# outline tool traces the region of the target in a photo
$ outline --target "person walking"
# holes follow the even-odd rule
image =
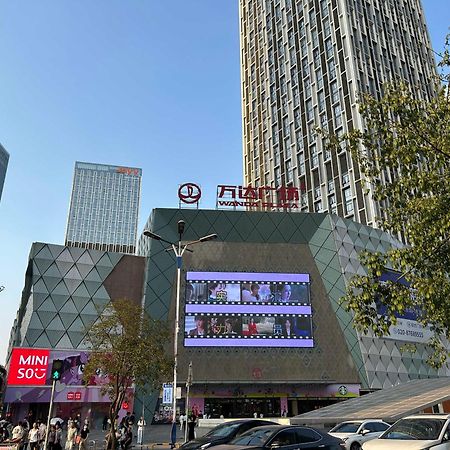
[[[185,417],[185,416],[182,412],[179,417],[180,425],[180,431],[182,431],[184,427]]]
[[[196,439],[195,438],[195,428],[197,424],[196,416],[195,415],[191,415],[187,423],[188,429],[188,441]]]
[[[67,434],[65,446],[65,450],[73,450],[77,433],[77,429],[74,422],[72,420],[67,431]]]
[[[62,450],[62,429],[58,421],[55,426],[55,436],[54,441],[53,450]]]
[[[143,416],[141,416],[137,423],[137,443],[138,445],[142,445],[143,443],[143,439],[144,429],[146,425],[146,424],[145,420]]]
[[[40,442],[40,438],[39,429],[37,423],[34,423],[28,434],[28,440],[30,445],[30,449],[33,450],[37,450],[39,447]]]
[[[82,429],[80,431],[78,437],[77,435],[79,445],[79,449],[77,450],[86,450],[86,441],[88,437],[89,431],[89,429],[87,425],[84,425]]]

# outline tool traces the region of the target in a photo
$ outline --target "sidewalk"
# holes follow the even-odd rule
[[[172,424],[164,424],[162,425],[151,425],[145,427],[142,446],[136,444],[136,435],[137,437],[136,429],[133,430],[133,448],[137,450],[141,448],[154,448],[160,450],[170,449],[171,431]],[[100,430],[92,430],[88,437],[88,449],[97,450],[104,448],[105,432]],[[180,431],[179,426],[177,426],[177,437],[176,442],[177,446],[181,445],[184,441],[184,430]],[[202,434],[199,428],[197,430]]]

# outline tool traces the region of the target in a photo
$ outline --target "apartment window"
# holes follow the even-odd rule
[[[330,79],[332,79],[336,77],[336,68],[334,58],[330,58],[328,61],[328,74]]]
[[[275,170],[275,184],[277,187],[281,185],[282,183],[281,175],[281,171],[279,167],[276,167]]]
[[[319,91],[317,96],[318,98],[318,102],[319,112],[320,112],[324,111],[325,107],[325,95],[323,91]]]
[[[283,120],[283,127],[285,137],[290,135],[290,126],[289,121],[287,117],[286,116]]]
[[[328,180],[327,186],[328,188],[328,193],[333,193],[335,190],[334,180],[330,179],[332,180]]]
[[[282,77],[280,81],[281,95],[285,95],[287,92],[287,88],[286,81],[285,77]]]
[[[316,77],[317,89],[319,89],[323,88],[323,74],[321,68],[318,68],[316,71]]]
[[[312,101],[310,98],[306,103],[306,117],[308,122],[314,119],[314,112],[313,108]]]
[[[286,162],[286,168],[287,180],[288,182],[292,182],[293,180],[293,175],[292,164],[290,160]]]
[[[297,87],[296,87],[292,89],[293,97],[293,101],[294,107],[297,107],[299,104],[300,100],[299,91]]]
[[[342,113],[340,105],[339,104],[333,107],[334,114],[334,118],[335,126],[337,128],[341,126],[342,124],[342,117],[341,113]]]
[[[316,29],[313,29],[311,32],[311,36],[312,46],[314,49],[317,45],[318,47],[318,34]]]
[[[312,167],[316,167],[317,166],[319,161],[318,154],[317,150],[316,145],[312,145],[310,149]]]
[[[304,92],[305,98],[309,98],[311,95],[311,82],[309,77],[306,77],[304,81]]]
[[[318,48],[313,51],[313,57],[314,67],[317,68],[320,66],[320,53]]]
[[[272,134],[273,144],[277,144],[278,142],[278,129],[277,125],[274,125],[272,128]]]
[[[294,110],[294,126],[295,128],[299,128],[301,124],[301,117],[300,108],[299,110],[298,108]]]
[[[348,172],[346,172],[342,174],[342,180],[343,186],[348,186],[350,181]]]
[[[338,82],[334,81],[330,84],[331,97],[332,103],[336,103],[339,99],[339,93],[337,83]]]
[[[298,166],[299,174],[304,174],[305,172],[305,158],[303,153],[299,153],[298,156]]]
[[[323,20],[323,32],[325,37],[329,37],[331,33],[331,31],[330,22],[328,18]]]
[[[316,202],[314,206],[315,206],[315,212],[318,213],[322,212],[322,201],[320,200],[317,202]]]
[[[315,199],[317,199],[321,198],[321,190],[320,186],[316,186],[314,189],[314,195]]]
[[[299,31],[300,37],[304,37],[306,32],[305,29],[305,24],[303,19],[301,19],[299,23]]]
[[[288,40],[289,46],[293,46],[294,44],[294,33],[292,29],[288,31]]]
[[[328,38],[325,42],[325,50],[327,58],[330,58],[334,56],[333,44],[332,43],[331,38]]]
[[[348,214],[352,214],[354,210],[353,201],[353,200],[350,188],[348,188],[343,190],[344,197],[345,213]]]
[[[301,196],[301,206],[303,207],[308,205],[308,197],[306,193],[303,193]]]

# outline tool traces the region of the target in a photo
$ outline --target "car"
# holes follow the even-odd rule
[[[228,421],[217,426],[204,435],[188,442],[180,446],[180,449],[187,450],[198,450],[196,449],[204,450],[214,445],[227,443],[251,429],[260,426],[270,424],[275,424],[275,422],[261,419],[243,419],[241,420]]]
[[[363,444],[362,450],[399,450],[403,449],[412,450],[450,450],[450,414],[420,414],[402,418],[396,422],[379,437]]]
[[[329,431],[329,434],[343,440],[345,445],[342,447],[348,450],[360,450],[363,443],[369,440],[374,439],[382,434],[385,430],[389,428],[389,424],[379,419],[368,419],[364,420],[358,420],[341,422]]]
[[[310,427],[302,426],[288,425],[284,426],[280,425],[273,425],[269,426],[263,426],[255,428],[232,440],[229,444],[225,444],[214,447],[214,450],[244,450],[248,449],[255,450],[300,450],[304,449],[313,450],[341,450],[341,440],[323,432]]]

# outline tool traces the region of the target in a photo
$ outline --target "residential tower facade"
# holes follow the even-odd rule
[[[435,64],[420,0],[383,1],[375,0],[240,0],[241,75],[243,103],[243,158],[245,183],[249,185],[277,187],[283,185],[301,187],[301,211],[334,213],[361,223],[376,226],[376,217],[379,212],[357,164],[346,149],[331,151],[327,149],[322,138],[315,130],[319,128],[339,136],[363,125],[357,103],[360,92],[380,96],[383,82],[400,77],[413,86],[417,95],[427,98],[433,94],[433,79]]]
[[[142,170],[138,168],[133,168],[81,162],[76,162],[73,183],[66,235],[65,245],[113,252],[134,253],[136,244]]]

